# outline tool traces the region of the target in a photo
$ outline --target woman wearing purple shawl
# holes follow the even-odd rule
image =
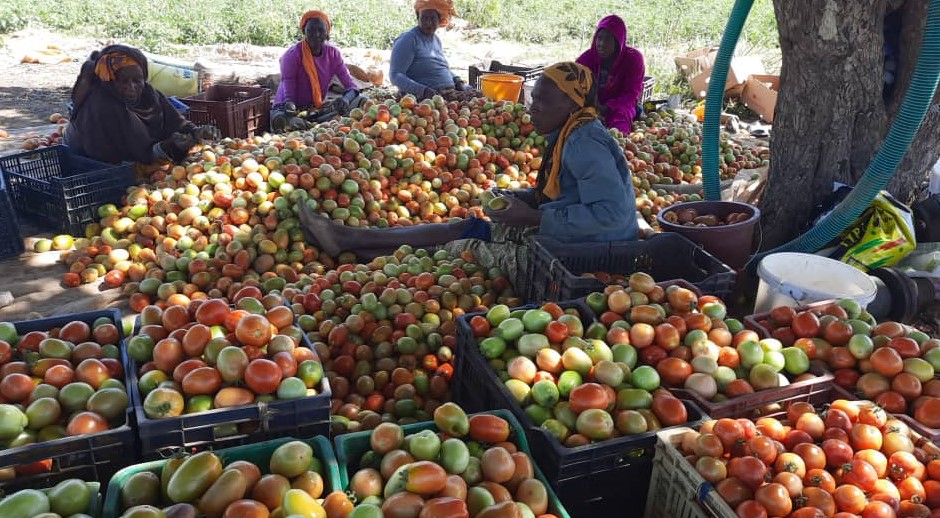
[[[643,56],[639,51],[626,45],[627,29],[623,20],[618,15],[609,15],[600,21],[594,36],[592,47],[582,54],[576,61],[592,71],[599,86],[598,100],[600,112],[608,128],[616,128],[625,133],[630,132],[642,93],[645,68]]]

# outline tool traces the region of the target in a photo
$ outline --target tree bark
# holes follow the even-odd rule
[[[762,249],[772,248],[794,238],[809,219],[812,209],[832,192],[833,181],[853,184],[860,178],[881,145],[907,89],[916,60],[925,25],[927,0],[774,0],[782,54],[780,89],[771,140],[772,157],[768,185],[761,202],[763,238]],[[910,201],[940,153],[940,112],[935,106],[890,185],[890,190],[903,201]],[[895,86],[891,95],[884,99],[884,17],[887,11],[899,6],[902,15],[901,54]]]

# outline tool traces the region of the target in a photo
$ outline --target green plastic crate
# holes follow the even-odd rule
[[[267,474],[270,458],[275,449],[284,443],[301,439],[285,438],[280,438],[260,443],[217,450],[215,452],[225,466],[239,460],[251,462],[258,466],[262,474]],[[121,516],[122,512],[119,496],[121,487],[131,476],[139,472],[150,471],[155,473],[159,476],[163,467],[167,460],[158,460],[139,464],[125,468],[115,474],[109,482],[101,515],[102,518],[117,518]],[[323,476],[324,480],[324,494],[343,486],[335,456],[330,441],[321,435],[301,441],[312,446],[315,455],[323,464],[325,472]]]
[[[358,432],[340,435],[334,438],[335,449],[341,487],[347,488],[350,477],[349,471],[370,448],[371,431]],[[532,460],[536,478],[544,485],[548,494],[549,505],[548,510],[560,518],[571,518],[538,466],[536,460],[532,455],[528,442],[517,419],[507,410],[500,409],[481,413],[499,416],[510,423],[510,441],[517,445],[519,450],[528,454]],[[432,421],[401,426],[406,437],[424,430],[437,430],[436,424]]]

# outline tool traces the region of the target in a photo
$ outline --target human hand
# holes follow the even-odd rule
[[[195,140],[202,142],[212,142],[221,139],[221,133],[215,126],[209,125],[201,125],[203,126],[198,126],[193,129],[192,134]]]
[[[188,152],[195,144],[195,139],[192,134],[188,133],[175,132],[171,136],[168,140],[169,140],[172,147],[181,152]]]
[[[337,98],[332,102],[331,109],[336,112],[342,115],[343,114],[347,113],[348,109],[348,103],[342,98]]]
[[[429,99],[431,98],[438,93],[434,90],[430,88],[426,87],[423,92],[422,95],[422,99]]]
[[[523,201],[513,197],[505,197],[507,205],[504,209],[487,211],[492,221],[513,226],[539,226],[541,221],[541,211],[530,206]]]

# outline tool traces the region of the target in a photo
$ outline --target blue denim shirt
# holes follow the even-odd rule
[[[455,76],[451,71],[447,60],[444,55],[440,39],[435,35],[430,37],[423,34],[417,26],[399,36],[393,44],[390,61],[390,78],[392,82],[400,91],[417,95],[423,94],[425,88],[436,90],[455,87]]]
[[[563,242],[613,241],[637,239],[638,229],[635,195],[630,170],[622,149],[599,120],[576,128],[569,136],[562,153],[562,166],[560,172],[560,195],[557,199],[544,202],[540,207],[542,214],[539,234],[551,236]],[[553,142],[559,136],[557,132],[548,136],[549,142]]]

